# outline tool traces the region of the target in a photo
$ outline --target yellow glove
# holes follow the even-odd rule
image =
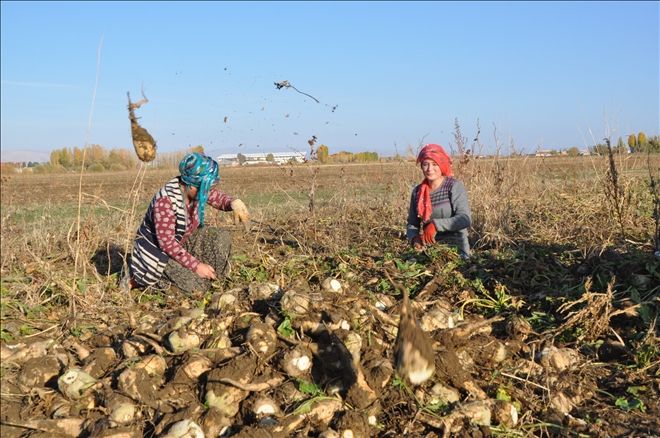
[[[234,223],[237,224],[240,222],[244,224],[247,229],[249,222],[249,213],[244,203],[240,199],[236,199],[231,202],[231,207],[233,214]]]

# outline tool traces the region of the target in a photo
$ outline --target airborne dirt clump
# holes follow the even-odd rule
[[[583,434],[593,436],[650,436],[658,430],[658,347],[655,329],[660,264],[641,247],[600,242],[606,249],[594,251],[572,244],[561,233],[573,232],[550,222],[566,208],[551,209],[542,199],[519,215],[526,217],[526,229],[509,237],[518,243],[478,247],[469,262],[444,247],[416,253],[407,248],[401,224],[409,194],[408,184],[398,188],[397,178],[416,177],[412,165],[397,163],[381,167],[320,167],[316,178],[316,209],[310,217],[305,190],[296,191],[311,173],[307,167],[226,170],[223,177],[228,187],[253,204],[256,220],[251,233],[235,232],[230,274],[207,294],[186,294],[177,289],[121,292],[116,277],[96,272],[91,261],[85,274],[72,275],[66,228],[60,231],[47,219],[40,219],[49,236],[29,234],[26,220],[10,202],[22,180],[17,178],[2,188],[4,205],[2,267],[2,382],[1,431],[3,437],[51,434],[74,436],[183,436],[383,436],[523,436]],[[429,342],[435,372],[415,387],[396,371],[394,355],[403,299],[399,284],[409,296],[409,305]],[[95,244],[83,250],[91,259],[121,220],[107,227],[91,213],[81,230]],[[290,197],[287,214],[269,209],[270,201],[284,191]],[[372,201],[359,189],[366,177],[380,194]],[[629,230],[637,242],[648,238],[646,226]],[[145,193],[149,193],[163,175],[147,175]],[[283,181],[271,193],[258,179],[278,180]],[[610,216],[584,211],[593,225]],[[213,212],[208,223],[222,227],[224,218]],[[472,208],[477,212],[484,201],[475,195]],[[338,179],[345,183],[343,193],[330,183]],[[108,179],[109,200],[118,190]],[[586,230],[595,241],[601,230]]]

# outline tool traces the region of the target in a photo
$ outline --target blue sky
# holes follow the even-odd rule
[[[137,101],[142,85],[150,102],[136,112],[163,152],[179,150],[202,143],[210,153],[306,151],[312,134],[332,152],[368,150],[390,155],[427,141],[454,146],[454,120],[458,119],[465,137],[474,138],[478,119],[484,153],[493,153],[498,143],[505,152],[513,142],[517,150],[584,148],[607,136],[615,138],[642,131],[649,135],[659,134],[659,2],[147,2],[5,2],[1,2],[1,141],[3,160],[13,151],[47,154],[51,149],[97,143],[107,148],[131,148],[126,91]],[[291,89],[276,89],[274,82],[284,80],[318,99],[319,103]]]

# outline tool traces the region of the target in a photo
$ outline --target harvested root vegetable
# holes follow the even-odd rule
[[[249,383],[253,379],[256,368],[256,362],[253,357],[243,356],[235,360],[229,365],[222,368],[216,368],[210,371],[207,378],[205,400],[208,406],[216,408],[223,415],[229,418],[233,417],[238,413],[241,403],[249,394],[248,390],[239,389],[236,386],[221,382],[225,379],[229,379],[242,385]]]
[[[540,354],[540,361],[542,366],[548,371],[554,371],[559,373],[565,371],[570,368],[579,363],[579,354],[577,351],[567,348],[563,348],[559,349],[553,346],[550,346],[543,349]]]
[[[30,359],[23,364],[18,379],[19,384],[28,391],[35,387],[44,387],[48,381],[60,374],[60,363],[56,357],[50,355],[42,357]]]
[[[305,415],[313,424],[320,425],[328,425],[335,415],[342,407],[342,401],[339,399],[330,398],[332,399],[325,399],[315,402],[308,413]]]
[[[289,290],[283,294],[280,303],[282,310],[288,314],[294,316],[303,316],[309,313],[310,309],[310,298],[304,294],[300,293],[293,290]]]
[[[95,348],[89,357],[85,360],[85,364],[82,370],[96,378],[101,378],[111,368],[116,365],[117,359],[117,354],[113,348],[107,347]]]
[[[112,427],[128,424],[134,421],[138,415],[138,411],[135,405],[129,398],[113,392],[106,403],[106,407],[109,412],[109,420]]]
[[[311,369],[313,356],[310,349],[302,345],[298,345],[285,353],[280,363],[282,370],[291,377],[299,377],[305,375]]]
[[[167,368],[167,364],[164,358],[158,355],[149,355],[140,360],[134,367],[136,369],[144,369],[149,376],[163,376]]]
[[[131,124],[131,129],[132,141],[137,155],[140,160],[144,162],[149,162],[154,160],[156,156],[156,142],[146,129],[139,125],[138,120],[134,113],[134,110],[140,108],[143,104],[149,102],[142,92],[143,99],[135,103],[131,102],[130,96],[127,92],[128,100],[129,119]]]
[[[199,376],[208,371],[213,367],[212,361],[208,358],[200,354],[191,355],[182,367],[184,373],[192,380],[196,381]]]
[[[248,293],[250,300],[254,301],[261,300],[267,300],[272,298],[280,289],[279,285],[272,283],[251,283],[248,288]]]
[[[362,346],[362,339],[359,334],[354,332],[350,332],[345,336],[343,340],[344,344],[351,355],[355,364],[359,364],[360,360],[360,353]]]
[[[161,385],[163,380],[161,376],[151,376],[143,369],[126,368],[117,379],[117,388],[124,394],[137,401],[147,404],[157,401],[157,390]]]
[[[203,346],[208,349],[221,349],[230,348],[232,345],[227,331],[223,330],[222,332],[214,336],[209,337],[204,343]]]
[[[162,436],[162,438],[204,438],[205,435],[202,429],[195,421],[189,420],[183,420],[173,424],[165,435]]]
[[[450,404],[456,402],[460,400],[460,392],[456,389],[445,385],[441,383],[435,383],[431,389],[430,394],[429,404],[435,404],[439,403],[446,404]]]
[[[337,280],[333,278],[327,278],[321,283],[321,287],[324,291],[332,293],[341,293],[343,289],[342,284]]]
[[[439,306],[435,306],[421,317],[420,324],[423,331],[432,331],[442,329],[453,328],[455,324],[454,318],[451,312],[444,308]]]
[[[400,318],[395,346],[395,367],[399,375],[410,381],[411,384],[416,385],[422,384],[432,376],[435,370],[434,357],[431,341],[426,334],[419,326],[414,316],[410,303],[408,290],[395,283],[387,273],[389,280],[393,284],[403,293],[403,299],[401,307]]]
[[[255,399],[252,405],[251,412],[254,417],[259,420],[265,417],[279,416],[281,415],[281,411],[279,407],[275,401],[271,398],[267,396],[260,396]]]
[[[216,313],[221,312],[226,309],[230,309],[235,306],[238,299],[237,296],[241,291],[240,287],[230,290],[223,293],[218,292],[214,293],[212,297],[211,302],[208,308],[211,312]]]
[[[206,411],[201,420],[201,426],[204,432],[205,436],[212,437],[222,436],[231,424],[231,421],[215,408],[211,407]]]
[[[19,364],[31,359],[45,356],[47,352],[56,342],[52,339],[47,339],[49,340],[35,342],[28,345],[21,343],[8,346],[2,343],[1,358],[2,363],[12,363]]]
[[[181,353],[191,349],[199,347],[201,343],[199,336],[195,333],[190,333],[182,329],[180,329],[168,335],[168,342],[170,349],[173,353]]]
[[[88,374],[77,368],[71,368],[58,378],[58,388],[65,396],[73,400],[80,399],[88,389],[92,387],[96,382],[96,380]]]
[[[247,334],[247,343],[261,356],[267,356],[274,352],[277,346],[277,334],[272,326],[258,321],[253,321],[251,324]]]

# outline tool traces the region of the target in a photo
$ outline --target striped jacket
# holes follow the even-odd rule
[[[184,198],[179,182],[179,177],[175,177],[164,185],[154,197],[151,202],[142,223],[137,232],[136,238],[134,243],[130,265],[130,275],[139,285],[143,287],[155,284],[161,277],[169,258],[167,254],[159,247],[157,238],[153,212],[156,201],[162,197],[168,197],[172,203],[176,220],[175,229],[175,237],[177,241],[181,241],[186,231],[187,221]]]

